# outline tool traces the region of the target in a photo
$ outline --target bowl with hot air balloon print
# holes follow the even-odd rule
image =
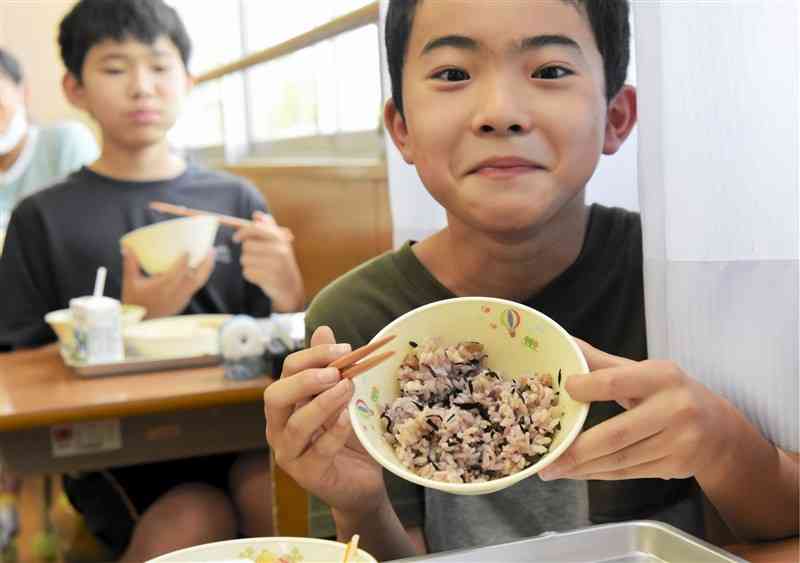
[[[501,490],[537,473],[561,455],[579,434],[588,413],[589,405],[572,399],[563,387],[571,375],[588,372],[586,361],[574,340],[560,325],[539,311],[511,301],[482,297],[465,297],[440,301],[412,310],[389,324],[375,336],[374,341],[393,334],[397,337],[380,349],[396,351],[392,357],[354,379],[355,392],[349,406],[350,419],[355,433],[369,454],[386,469],[410,482],[456,494],[485,494]],[[547,439],[537,441],[537,455],[524,455],[525,462],[509,473],[487,471],[485,476],[479,472],[468,479],[465,473],[445,474],[443,464],[464,460],[462,450],[448,446],[471,441],[472,463],[498,453],[480,451],[489,447],[489,434],[502,449],[520,442],[520,427],[525,435],[531,436],[535,411],[518,410],[520,400],[510,406],[485,402],[496,396],[501,403],[503,395],[488,390],[477,400],[485,372],[498,380],[493,389],[513,389],[525,405],[531,404],[528,376],[539,378],[551,387]],[[461,366],[459,374],[469,373],[467,384],[453,383],[453,372],[438,372],[423,361],[423,355],[432,349],[443,358],[448,356],[458,344],[480,350],[481,373],[462,371],[468,359],[452,358],[452,366]],[[444,381],[444,399],[408,384],[409,365]],[[455,404],[469,410],[470,415],[464,415],[474,428],[455,426],[448,414]],[[403,429],[394,424],[397,404],[412,414],[402,420]],[[507,413],[512,406],[515,416],[499,420],[496,413]],[[398,434],[419,442],[417,449],[413,443],[398,441]],[[505,449],[509,456],[520,453]],[[408,421],[416,417],[416,426]],[[417,465],[408,463],[412,457]]]

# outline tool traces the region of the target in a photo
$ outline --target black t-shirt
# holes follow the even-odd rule
[[[173,179],[142,182],[120,181],[96,173],[85,167],[52,186],[23,200],[12,213],[0,265],[0,350],[40,345],[56,338],[42,317],[50,311],[68,307],[69,299],[92,293],[97,268],[104,265],[108,270],[105,295],[116,298],[121,296],[122,269],[119,239],[130,230],[172,218],[148,208],[150,201],[161,201],[250,219],[254,210],[266,211],[265,202],[257,190],[244,181],[231,175],[189,165],[181,175]],[[215,241],[217,262],[208,283],[192,299],[183,313],[245,313],[255,316],[269,316],[271,301],[260,289],[244,280],[239,262],[241,247],[232,241],[234,230],[221,225]]]

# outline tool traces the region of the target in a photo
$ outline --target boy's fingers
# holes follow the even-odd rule
[[[313,435],[320,429],[326,431],[324,422],[333,417],[345,407],[351,398],[354,388],[353,383],[348,379],[343,379],[331,388],[324,391],[303,407],[294,411],[286,422],[284,430],[286,439],[282,445],[282,455],[290,459],[298,458],[307,448]]]
[[[291,354],[285,359],[281,377],[286,378],[308,369],[323,368],[341,356],[349,352],[351,348],[349,344],[344,343],[334,344],[316,344],[312,336],[311,347]]]
[[[310,345],[312,347],[324,344],[335,344],[336,342],[334,332],[330,327],[324,325],[317,328],[312,335],[310,341]]]
[[[602,351],[592,346],[588,343],[580,339],[572,337],[580,348],[586,359],[590,371],[601,369],[633,364],[637,363],[632,360],[622,357],[613,355]]]
[[[557,475],[570,474],[583,474],[587,472],[586,467],[591,468],[597,460],[610,457],[611,461],[607,459],[600,465],[604,467],[610,463],[618,467],[634,464],[650,460],[644,458],[634,462],[631,456],[632,452],[624,450],[662,432],[669,423],[671,411],[662,404],[655,404],[650,408],[642,408],[628,411],[607,420],[583,432],[567,450],[540,475],[546,479]],[[639,451],[634,455],[638,458],[650,456],[650,459],[656,459],[664,455],[663,451],[657,454],[648,453],[649,445],[644,452]]]
[[[215,251],[212,249],[203,261],[198,266],[198,267],[192,270],[192,276],[195,288],[198,289],[204,286],[207,282],[215,266]]]
[[[123,279],[129,281],[135,280],[142,276],[138,261],[133,251],[123,248],[122,250],[123,272]]]
[[[297,413],[304,409],[308,409],[314,401],[320,401],[320,397],[324,396],[325,392],[336,386],[341,381],[338,371],[334,368],[308,369],[297,376],[278,380],[269,385],[264,393],[264,407],[267,424],[267,435],[274,447],[281,447],[282,453],[302,451],[303,446],[297,451],[295,443],[303,432],[309,437],[321,424],[304,431],[300,424],[309,417],[297,417]],[[293,444],[288,444],[281,439],[289,423],[289,418],[295,418],[289,433],[289,440]],[[296,406],[303,400],[309,403],[300,409]],[[326,399],[322,399],[323,406],[330,398],[329,394]],[[314,408],[319,411],[321,404],[317,404]],[[311,401],[316,395],[321,395]]]
[[[183,253],[170,268],[161,274],[160,274],[164,279],[171,280],[180,281],[190,270],[189,262],[190,258],[188,253]]]
[[[306,463],[316,467],[324,467],[329,466],[338,453],[344,448],[351,434],[351,428],[348,410],[345,408],[338,415],[330,429],[321,434],[312,445],[307,454],[307,458]]]
[[[568,377],[565,387],[570,396],[575,400],[584,402],[603,401],[623,401],[627,399],[637,399],[647,397],[662,389],[668,382],[659,374],[648,368],[646,364],[631,362],[628,366],[600,369],[587,374],[576,374]]]
[[[277,223],[272,215],[265,213],[261,211],[255,211],[252,215],[252,219],[257,222],[263,224],[270,224],[277,227]]]

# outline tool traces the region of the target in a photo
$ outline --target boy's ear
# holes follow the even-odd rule
[[[603,154],[612,155],[619,149],[629,135],[637,121],[637,99],[636,88],[625,84],[608,105]]]
[[[186,94],[190,93],[196,84],[195,78],[194,76],[187,72],[186,75]]]
[[[411,147],[408,141],[408,131],[405,120],[398,110],[392,97],[386,103],[384,107],[384,124],[386,129],[389,133],[395,145],[403,157],[406,163],[410,164],[414,164],[412,154]]]
[[[82,83],[70,72],[66,72],[62,79],[62,88],[70,104],[77,108],[88,112],[89,110],[85,94],[85,89]]]

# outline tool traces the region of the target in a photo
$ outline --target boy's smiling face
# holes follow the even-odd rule
[[[407,50],[403,76],[404,121],[390,103],[386,110],[387,126],[406,160],[414,164],[429,192],[448,210],[451,226],[455,220],[479,231],[501,235],[528,235],[557,215],[559,211],[580,195],[596,167],[601,152],[614,153],[625,137],[607,121],[620,121],[620,113],[606,102],[603,63],[586,16],[576,7],[560,0],[535,0],[478,2],[459,0],[421,1],[417,8]],[[632,90],[622,97],[631,101]],[[632,117],[635,121],[635,96]]]
[[[130,148],[139,148],[163,141],[167,133],[177,119],[183,100],[192,84],[177,48],[167,37],[161,36],[151,46],[133,38],[120,42],[108,39],[92,47],[88,52],[83,66],[81,83],[69,74],[65,79],[65,89],[72,103],[90,113],[103,130],[104,142],[111,141],[118,145]]]

